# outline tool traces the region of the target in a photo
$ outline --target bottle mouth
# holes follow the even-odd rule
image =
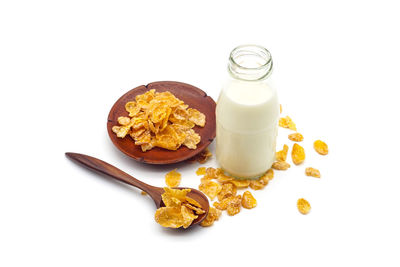
[[[272,71],[273,61],[270,52],[265,48],[261,46],[257,45],[242,45],[233,49],[229,56],[229,60],[228,69],[231,75],[235,78],[248,81],[255,81],[264,79],[268,77]]]

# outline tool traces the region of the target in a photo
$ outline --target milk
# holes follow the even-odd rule
[[[224,84],[217,103],[216,114],[216,152],[217,160],[221,168],[229,174],[238,178],[247,178],[245,179],[257,178],[269,169],[275,159],[275,153],[277,132],[279,113],[279,104],[276,90],[264,79],[246,80],[242,80],[237,78],[244,77],[237,73]],[[259,67],[254,67],[257,72]]]

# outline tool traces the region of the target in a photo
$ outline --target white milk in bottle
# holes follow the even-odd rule
[[[271,166],[275,159],[275,154],[277,131],[279,115],[279,105],[276,91],[271,85],[269,79],[272,69],[272,59],[268,50],[260,46],[252,45],[244,45],[236,48],[231,52],[228,67],[229,77],[222,89],[217,103],[216,114],[216,152],[217,160],[222,169],[236,178],[255,179],[265,173]]]

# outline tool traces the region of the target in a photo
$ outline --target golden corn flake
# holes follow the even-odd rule
[[[211,179],[217,178],[218,170],[214,168],[210,167],[206,169],[206,174],[204,175],[208,178]]]
[[[181,213],[181,209],[180,208],[172,207],[162,207],[158,209],[157,210],[155,214],[155,219],[157,223],[164,227],[177,228],[182,227],[184,223],[184,221],[183,217]]]
[[[155,221],[164,227],[177,228],[181,227],[185,228],[189,227],[196,218],[198,218],[198,214],[202,214],[206,212],[201,208],[199,203],[186,195],[192,190],[188,189],[172,189],[165,186],[162,196],[162,200],[165,205],[165,207],[158,208],[155,214]]]
[[[116,137],[123,138],[128,134],[129,134],[130,128],[127,126],[113,126],[112,129],[112,131],[118,136]]]
[[[182,225],[184,229],[188,228],[195,219],[199,217],[198,216],[193,214],[193,211],[185,206],[181,206],[181,214],[183,218],[183,222]]]
[[[231,197],[236,195],[237,191],[237,187],[232,183],[226,183],[222,185],[222,189],[221,190],[218,194],[218,200],[221,201],[226,198]]]
[[[305,215],[308,214],[311,208],[310,203],[306,200],[304,198],[300,198],[299,200],[298,198],[297,205],[299,212]]]
[[[324,142],[320,140],[316,140],[314,143],[314,148],[316,151],[318,153],[322,155],[327,155],[328,153],[328,145]]]
[[[241,195],[236,195],[238,196],[233,197],[232,201],[230,201],[227,207],[227,211],[228,215],[233,216],[239,213],[241,209]]]
[[[201,175],[205,175],[206,171],[206,168],[204,167],[199,167],[196,172],[196,175],[200,176]]]
[[[195,212],[195,213],[199,215],[200,214],[204,214],[205,212],[204,210],[193,205],[188,203],[183,203],[183,207],[184,206],[190,209]]]
[[[191,121],[197,125],[203,127],[204,127],[205,123],[205,115],[199,111],[195,109],[191,108],[190,108],[187,110],[189,114],[189,121]]]
[[[308,176],[313,176],[311,177],[319,178],[321,177],[320,172],[319,170],[311,167],[307,167],[305,170],[305,174]]]
[[[297,131],[296,125],[295,124],[289,116],[285,116],[287,117],[283,117],[279,119],[279,126],[285,128],[290,129],[296,131]]]
[[[288,136],[289,140],[297,142],[300,142],[304,140],[304,138],[302,134],[300,133],[292,133],[294,134],[289,134]]]
[[[229,182],[233,183],[237,188],[241,189],[246,188],[250,185],[250,180],[242,180],[234,179]]]
[[[192,128],[196,125],[204,128],[205,122],[205,115],[198,110],[190,108],[177,98],[171,92],[155,92],[155,89],[151,89],[143,94],[135,96],[135,101],[130,101],[125,104],[125,110],[129,113],[129,117],[119,117],[118,120],[119,125],[114,126],[112,130],[119,138],[123,138],[129,134],[134,140],[136,145],[140,145],[143,152],[149,150],[154,147],[158,147],[170,150],[177,150],[182,144],[191,149],[196,149],[201,138]]]
[[[206,227],[213,225],[214,221],[217,221],[219,218],[221,214],[221,211],[213,207],[210,207],[207,217],[200,223],[201,226]]]
[[[282,105],[280,103],[280,115],[282,112]]]
[[[206,194],[212,201],[218,194],[221,191],[222,187],[221,185],[215,182],[205,179],[207,180],[203,180],[201,184],[199,186],[199,190]]]
[[[174,169],[165,175],[165,181],[168,187],[175,187],[179,186],[181,179],[181,174]]]
[[[222,184],[230,182],[233,180],[234,180],[234,178],[226,175],[222,172],[223,173],[219,173],[217,177],[217,181]]]
[[[286,169],[290,168],[290,164],[284,161],[276,161],[278,162],[274,162],[272,165],[272,168],[278,170],[288,170]]]
[[[182,202],[186,200],[186,195],[192,190],[190,189],[174,189],[166,187],[164,187],[164,192],[162,195],[162,197],[164,197],[175,198],[181,202]],[[164,201],[164,198],[163,198],[164,203],[166,206],[170,206]]]
[[[186,202],[199,208],[201,208],[201,204],[197,201],[194,199],[190,197],[186,196],[185,199]]]
[[[183,145],[184,145],[190,149],[196,149],[197,147],[196,145],[200,142],[201,138],[199,134],[198,134],[192,129],[190,129],[185,132],[186,133],[186,137],[183,143]]]
[[[288,151],[289,147],[285,144],[283,147],[283,150],[276,152],[276,160],[279,161],[286,161]]]
[[[292,160],[294,164],[298,165],[302,163],[305,159],[306,155],[305,154],[304,148],[299,145],[296,142],[293,146],[291,156],[292,156]]]
[[[144,191],[141,191],[141,195],[146,195],[148,194]]]
[[[243,194],[241,202],[242,206],[247,209],[251,209],[257,206],[257,202],[255,198],[253,196],[250,191],[245,191]]]
[[[125,117],[121,116],[120,118],[119,116],[117,120],[120,125],[125,126],[130,124],[131,123],[131,119],[129,117]]]

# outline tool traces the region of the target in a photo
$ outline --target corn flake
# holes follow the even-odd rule
[[[210,180],[206,179],[202,181],[202,182],[199,186],[199,190],[206,194],[212,201],[218,194],[222,189],[222,186],[219,184]]]
[[[285,116],[287,117],[283,117],[279,119],[279,126],[285,128],[290,129],[296,131],[297,131],[296,125],[295,124],[289,116]]]
[[[202,221],[200,225],[204,227],[207,227],[213,225],[214,221],[217,221],[219,218],[221,214],[221,211],[213,207],[210,207],[207,217]]]
[[[250,180],[242,180],[234,179],[229,182],[233,183],[237,188],[241,189],[246,188],[250,185]]]
[[[280,151],[276,152],[276,160],[279,161],[286,161],[288,151],[289,147],[286,144],[282,147],[284,148]]]
[[[276,161],[278,162],[274,162],[272,165],[272,168],[278,170],[288,170],[286,169],[290,168],[290,164],[284,161]]]
[[[196,175],[200,176],[201,175],[205,175],[206,171],[206,168],[204,167],[199,167],[196,172]]]
[[[238,196],[233,197],[232,201],[230,201],[227,207],[227,211],[228,215],[233,216],[239,213],[241,209],[241,195],[236,195]]]
[[[299,212],[303,214],[304,215],[308,214],[311,208],[310,203],[306,200],[304,198],[300,198],[299,200],[298,198],[297,205]]]
[[[308,176],[313,176],[311,177],[319,178],[321,177],[320,172],[319,170],[311,167],[307,167],[305,170],[305,174]]]
[[[255,198],[253,196],[250,191],[245,191],[243,194],[241,202],[242,206],[247,209],[251,209],[257,206],[257,202]]]
[[[292,156],[292,160],[294,164],[298,165],[302,163],[305,159],[306,155],[305,154],[304,148],[299,145],[296,142],[293,146],[291,156]]]
[[[314,143],[314,148],[318,154],[319,153],[321,155],[327,155],[328,153],[328,145],[324,142],[320,140],[316,140]]]
[[[181,174],[174,169],[165,175],[165,181],[168,187],[175,187],[179,186],[181,179]]]
[[[300,133],[292,133],[294,134],[290,134],[288,135],[288,139],[292,141],[299,142],[303,141],[304,139],[303,135]]]

